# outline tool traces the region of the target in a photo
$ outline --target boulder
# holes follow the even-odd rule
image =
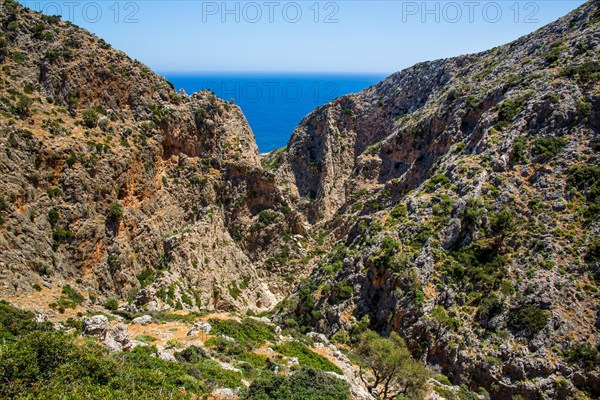
[[[149,315],[144,315],[133,319],[132,322],[133,324],[142,325],[146,325],[152,322],[152,317]]]
[[[133,347],[133,342],[130,337],[126,326],[122,324],[119,324],[108,328],[105,336],[104,343],[111,351],[130,351]]]
[[[97,336],[103,339],[109,327],[109,322],[107,317],[103,315],[96,315],[91,317],[84,319],[83,324],[83,332],[86,334]]]
[[[206,333],[204,334],[209,334],[212,328],[212,327],[209,322],[199,321],[195,323],[187,334],[188,337],[197,337],[199,332]]]

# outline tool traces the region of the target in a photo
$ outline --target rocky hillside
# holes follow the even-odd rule
[[[411,343],[413,353],[434,368],[448,375],[453,382],[484,388],[495,398],[562,398],[600,395],[600,380],[598,352],[600,320],[599,299],[599,209],[600,161],[598,135],[600,128],[600,10],[598,1],[591,1],[564,18],[514,42],[486,52],[417,64],[357,94],[344,96],[311,112],[297,127],[287,147],[270,155],[264,164],[273,168],[289,200],[337,246],[317,266],[295,295],[284,303],[281,320],[291,326],[308,327],[341,337],[366,323],[383,333],[398,332]]]
[[[131,307],[169,308],[246,309],[263,310],[273,307],[290,288],[283,275],[263,268],[265,260],[277,256],[285,241],[305,231],[275,185],[274,178],[261,170],[254,137],[240,109],[204,91],[189,96],[175,91],[170,83],[95,36],[55,17],[44,16],[4,0],[0,17],[0,172],[0,239],[2,295],[6,297],[42,289],[59,298],[61,287],[68,282],[84,293],[89,304],[110,299],[130,300]],[[263,229],[265,219],[270,223],[268,229]]]

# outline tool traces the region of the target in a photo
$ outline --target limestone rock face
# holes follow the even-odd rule
[[[0,56],[3,66],[1,96],[12,99],[0,105],[0,195],[2,202],[0,233],[0,259],[1,294],[8,297],[33,291],[33,286],[48,287],[70,283],[75,289],[94,298],[133,298],[139,311],[171,309],[251,309],[257,311],[271,308],[293,288],[283,279],[294,266],[285,265],[271,273],[264,262],[277,257],[285,243],[285,233],[305,234],[299,215],[287,205],[272,175],[261,169],[255,138],[241,110],[205,91],[187,95],[177,93],[165,79],[88,32],[16,5],[4,8],[0,21],[3,42]],[[260,221],[260,213],[269,213],[268,226]],[[7,26],[16,21],[19,27],[9,30]]]
[[[595,355],[598,347],[598,239],[600,225],[596,195],[600,162],[597,137],[600,127],[598,75],[600,71],[600,12],[598,2],[590,1],[569,15],[519,40],[481,53],[421,63],[394,74],[362,92],[341,97],[309,113],[296,128],[287,147],[269,155],[262,163],[272,168],[288,199],[312,225],[322,230],[327,255],[313,263],[314,269],[274,321],[310,327],[332,336],[371,327],[383,334],[396,331],[406,339],[414,355],[451,378],[453,383],[486,388],[493,398],[566,398],[594,390],[598,370],[572,354],[583,349]]]
[[[102,339],[104,338],[108,330],[109,326],[109,322],[107,317],[103,315],[96,315],[91,317],[85,318],[83,322],[83,332],[87,334],[97,336]]]

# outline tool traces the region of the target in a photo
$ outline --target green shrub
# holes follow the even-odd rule
[[[527,139],[524,137],[517,137],[513,143],[510,155],[510,162],[513,164],[527,164],[529,161],[526,156],[527,146]]]
[[[48,331],[53,329],[52,324],[49,322],[39,323],[35,322],[35,313],[28,311],[24,311],[11,306],[5,300],[0,300],[0,339],[8,337],[20,336],[35,331]]]
[[[344,381],[338,379],[319,371],[308,369],[302,369],[290,375],[268,375],[254,380],[247,393],[243,398],[249,400],[346,400],[351,399],[348,384]]]
[[[480,304],[477,311],[477,315],[480,320],[488,320],[502,313],[504,309],[504,303],[495,295],[484,298]]]
[[[237,360],[248,363],[255,368],[263,369],[267,367],[268,362],[266,361],[268,360],[266,356],[261,355],[250,352],[243,352],[235,356]]]
[[[508,325],[518,332],[521,332],[528,336],[532,336],[539,332],[546,326],[548,318],[547,313],[544,311],[531,305],[527,305],[510,313],[508,319]]]
[[[585,117],[589,117],[592,113],[592,105],[589,103],[583,101],[579,101],[576,105],[577,111]]]
[[[495,214],[491,218],[491,224],[492,232],[498,235],[503,236],[507,235],[514,231],[515,225],[515,214],[506,208],[501,210]]]
[[[211,334],[218,335],[225,335],[230,337],[241,343],[246,344],[249,346],[257,346],[269,341],[274,341],[275,337],[274,332],[274,327],[259,321],[250,318],[246,318],[241,323],[234,320],[228,320],[210,319],[209,322],[212,327]]]
[[[600,353],[597,348],[595,348],[586,343],[584,344],[577,344],[571,349],[566,352],[567,360],[574,364],[579,364],[583,367],[590,370],[597,369],[600,365]]]
[[[110,204],[109,209],[109,217],[112,221],[116,222],[120,221],[123,217],[124,213],[123,209],[120,203],[116,202],[114,202]]]
[[[65,161],[67,165],[71,166],[75,164],[77,160],[77,158],[76,156],[72,154]]]
[[[84,297],[78,292],[69,285],[67,285],[62,287],[62,293],[68,300],[72,305],[72,308],[76,308],[74,306],[80,305],[84,302]]]
[[[473,244],[449,252],[450,257],[443,263],[443,272],[445,277],[449,282],[458,284],[462,286],[464,290],[488,293],[498,289],[502,283],[507,274],[506,264],[507,260],[505,256],[500,256],[493,248],[481,247]]]
[[[561,72],[561,76],[570,78],[574,78],[580,83],[597,82],[600,78],[600,62],[594,61],[590,61],[578,66],[573,66],[565,68]]]
[[[118,302],[116,299],[110,298],[109,300],[108,298],[104,304],[104,307],[108,310],[112,312],[117,311],[118,309]]]
[[[287,341],[275,346],[275,350],[285,356],[290,357],[297,357],[300,366],[323,371],[329,371],[342,374],[342,371],[334,364],[326,358],[314,352],[302,343],[295,341]]]
[[[430,178],[426,185],[425,184],[425,189],[429,192],[433,191],[437,185],[439,185],[443,187],[449,185],[451,182],[449,178],[446,175],[442,174],[437,174]]]
[[[535,157],[536,161],[541,162],[547,161],[557,155],[562,149],[566,145],[566,140],[563,138],[548,137],[544,137],[533,140],[531,154]]]
[[[74,237],[74,234],[71,230],[62,228],[63,227],[57,227],[52,233],[52,238],[55,246],[61,245],[60,244],[68,241]]]
[[[482,202],[478,198],[471,197],[467,199],[462,215],[462,222],[468,226],[474,227],[478,225],[482,216],[483,216],[484,210]]]
[[[498,121],[496,125],[497,129],[501,129],[509,125],[514,119],[518,113],[522,110],[524,103],[523,99],[508,99],[503,102],[499,108],[498,117]]]
[[[82,117],[84,125],[89,128],[93,128],[97,126],[100,117],[100,113],[95,109],[93,108],[89,108],[83,111],[82,112]]]
[[[569,168],[567,181],[569,185],[585,192],[587,209],[584,215],[589,221],[600,216],[600,166],[592,166],[584,165],[582,166],[573,166]]]
[[[154,278],[154,273],[151,269],[145,268],[137,277],[137,278],[140,284],[141,288],[144,288],[153,283]]]
[[[594,262],[600,259],[600,236],[595,236],[591,238],[587,248],[586,256],[585,257],[587,262]]]
[[[353,288],[344,281],[340,281],[335,283],[331,290],[331,294],[336,301],[342,302],[351,298],[353,294]]]
[[[400,204],[396,206],[395,206],[390,213],[390,217],[391,217],[396,220],[400,220],[404,219],[407,215],[408,213],[407,206],[404,204]]]
[[[56,209],[52,209],[48,211],[48,220],[51,226],[55,226],[58,221],[60,217],[59,211],[56,210]]]

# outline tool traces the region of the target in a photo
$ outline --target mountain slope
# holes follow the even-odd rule
[[[496,399],[520,395],[526,398],[565,398],[584,391],[596,395],[600,393],[598,364],[598,277],[598,216],[600,101],[599,93],[600,13],[598,2],[593,0],[562,19],[512,43],[482,53],[417,64],[357,94],[342,97],[311,112],[295,130],[288,146],[269,160],[291,202],[336,243],[335,250],[322,260],[296,294],[284,304],[281,321],[340,335],[357,330],[366,323],[383,333],[397,331],[411,343],[414,354],[449,376],[454,382],[487,389]]]
[[[187,308],[252,309],[261,310],[274,306],[279,298],[289,291],[288,284],[264,268],[264,261],[279,252],[284,232],[295,234],[304,232],[275,186],[273,177],[261,171],[254,137],[240,109],[219,99],[209,92],[198,92],[191,96],[176,93],[167,81],[150,71],[147,67],[72,24],[25,9],[12,1],[2,2],[0,41],[2,65],[0,92],[0,197],[2,201],[0,236],[2,291],[4,296],[21,295],[42,287],[44,295],[59,297],[61,287],[71,282],[92,301],[112,298],[129,299],[139,306]],[[261,211],[269,213],[269,229],[258,229]]]

